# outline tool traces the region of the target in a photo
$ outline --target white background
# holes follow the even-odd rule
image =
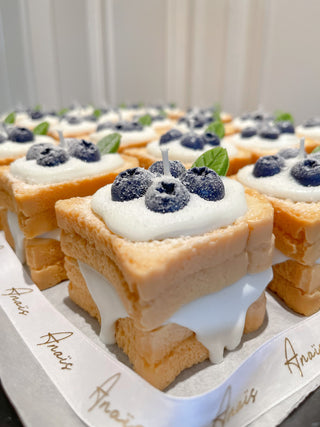
[[[281,110],[291,112],[298,122],[320,113],[320,0],[0,0],[0,111],[10,110],[19,103],[30,106],[40,104],[46,108],[60,108],[73,102],[116,105],[121,102],[157,102],[172,101],[182,106],[208,106],[219,102],[225,110],[235,114],[261,107],[268,111]]]

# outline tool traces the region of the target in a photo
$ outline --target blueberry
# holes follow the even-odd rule
[[[176,140],[182,137],[183,133],[176,129],[171,129],[163,135],[161,137],[159,143],[160,145],[166,143]]]
[[[99,161],[101,157],[100,152],[97,146],[91,142],[83,140],[67,140],[68,147],[68,151],[71,156],[79,159],[86,162],[94,162]]]
[[[7,135],[3,134],[0,134],[0,143],[1,143],[5,142],[8,138]]]
[[[53,110],[52,111],[48,111],[46,114],[46,115],[55,117],[58,116],[57,112]]]
[[[67,117],[67,122],[72,125],[76,125],[81,123],[83,120],[82,118],[73,116],[69,116],[71,117]]]
[[[33,144],[28,150],[26,154],[26,160],[33,160],[38,158],[40,153],[45,149],[54,146],[50,143],[36,143],[38,144]]]
[[[188,121],[188,126],[194,128],[201,128],[205,125],[206,121],[205,117],[201,115],[193,115],[195,116],[191,117],[190,118]]]
[[[42,166],[46,166],[50,167],[57,166],[64,163],[69,159],[69,155],[68,154],[63,148],[55,146],[51,145],[53,146],[48,147],[44,147],[38,154],[36,161],[37,164]]]
[[[115,179],[112,185],[111,190],[112,201],[127,201],[142,197],[146,192],[148,188],[151,184],[154,177],[152,173],[149,171],[139,167],[128,169],[119,174]]]
[[[110,112],[111,110],[111,108],[109,107],[102,107],[104,108],[100,108],[101,115],[102,114],[106,114]]]
[[[255,165],[254,164],[253,174],[256,178],[272,176],[278,174],[281,170],[281,169],[285,164],[284,159],[278,155],[268,155],[270,156],[266,156],[259,158]]]
[[[169,163],[170,167],[170,172],[173,177],[178,178],[182,177],[186,172],[186,168],[184,166],[180,161],[176,160],[171,161],[170,159]],[[148,170],[152,173],[159,176],[164,174],[163,166],[163,162],[161,161],[157,161],[150,166]]]
[[[215,134],[210,132],[206,132],[203,136],[204,142],[205,144],[209,144],[213,146],[217,146],[220,145],[220,141],[219,137]]]
[[[316,117],[314,118],[313,118],[306,120],[303,124],[304,127],[313,127],[320,126],[320,118]]]
[[[188,203],[190,199],[190,194],[186,187],[179,181],[169,178],[164,177],[159,181],[154,182],[148,189],[145,196],[145,201],[146,207],[152,211],[160,213],[164,213],[173,212],[183,209]]]
[[[263,126],[259,131],[259,136],[263,138],[273,140],[278,139],[280,132],[278,128],[276,126],[266,125],[267,126]]]
[[[253,112],[251,116],[253,120],[257,121],[261,121],[264,120],[264,114],[259,112]]]
[[[25,128],[19,127],[14,127],[9,133],[9,140],[15,142],[30,142],[34,140],[34,136],[32,132],[29,130]]]
[[[289,121],[280,121],[279,123],[278,121],[276,125],[280,132],[283,133],[294,134],[295,132],[295,130],[293,124]]]
[[[245,127],[241,132],[241,137],[245,138],[249,138],[255,136],[257,133],[257,129],[254,127]]]
[[[93,114],[91,114],[86,116],[85,115],[84,120],[94,122],[98,121],[97,120],[97,116]]]
[[[278,152],[279,153],[277,154],[285,159],[293,158],[297,157],[299,153],[299,149],[295,148],[285,148],[287,149],[283,149]]]
[[[204,138],[200,135],[197,134],[193,132],[191,132],[186,134],[182,137],[180,142],[182,146],[196,150],[200,150],[203,149],[204,145]]]
[[[241,115],[240,118],[242,120],[248,120],[252,119],[251,114],[249,113],[245,113]]]
[[[143,130],[143,126],[140,124],[136,122],[122,121],[120,121],[115,124],[114,125],[114,130],[116,131],[123,132],[141,130],[139,131]]]
[[[152,117],[152,121],[163,121],[167,118],[163,115],[160,114]]]
[[[108,122],[100,123],[97,127],[97,131],[99,131],[107,129],[112,129],[114,128],[114,124],[112,122],[106,121]]]
[[[187,117],[182,117],[178,120],[178,124],[185,123],[188,125],[189,121]]]
[[[301,161],[295,164],[291,169],[291,174],[301,185],[306,186],[320,186],[320,159],[313,156],[312,158],[308,158]]]
[[[32,120],[38,120],[43,118],[44,116],[45,115],[41,112],[37,110],[35,111],[31,111],[29,114]]]
[[[188,170],[184,177],[183,176],[182,182],[187,188],[191,193],[194,193],[206,200],[213,201],[221,200],[225,195],[225,191],[223,183],[219,175],[214,171],[206,167],[195,167]]]

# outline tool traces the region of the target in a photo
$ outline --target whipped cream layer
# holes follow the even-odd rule
[[[283,199],[289,199],[295,202],[320,202],[320,186],[304,186],[300,184],[291,176],[290,171],[293,165],[303,158],[285,159],[285,166],[281,171],[281,172],[273,176],[256,178],[253,174],[254,165],[250,165],[243,168],[237,173],[237,179],[243,184],[249,187],[253,188],[266,195]]]
[[[235,118],[232,122],[233,125],[235,129],[241,131],[246,128],[249,127],[255,127],[257,122],[252,119],[247,119]]]
[[[15,142],[8,140],[2,143],[0,143],[0,158],[17,157],[25,155],[28,150],[33,144],[45,142],[46,143],[54,143],[53,139],[45,135],[35,135],[33,141],[23,143]]]
[[[197,299],[179,309],[167,322],[179,324],[195,332],[198,340],[208,349],[211,362],[218,363],[222,361],[225,347],[231,351],[239,345],[243,332],[247,310],[252,303],[258,299],[272,278],[272,267],[263,272],[253,275],[247,275],[238,281],[218,292]],[[100,339],[106,344],[115,344],[115,320],[128,316],[122,302],[110,282],[102,275],[86,264],[78,260],[78,265],[93,298],[98,307],[101,317]]]
[[[234,134],[227,139],[239,148],[247,149],[248,150],[252,149],[256,149],[268,151],[272,150],[277,151],[284,148],[299,147],[300,139],[296,135],[292,134],[280,134],[279,138],[274,140],[265,138],[261,138],[260,136],[254,136],[247,138],[242,137],[241,134]]]
[[[44,122],[48,122],[50,126],[54,126],[58,124],[59,120],[57,117],[48,115],[49,116],[43,116],[42,118],[38,119],[32,119],[31,117],[27,117],[23,120],[20,120],[19,122],[19,126],[22,127],[24,127],[33,130],[35,127]]]
[[[50,132],[55,132],[62,131],[64,136],[66,137],[78,134],[87,134],[91,133],[95,130],[97,125],[96,122],[93,122],[85,120],[77,124],[70,124],[67,120],[63,119],[55,125],[51,127]]]
[[[10,171],[13,176],[29,184],[50,184],[69,181],[89,177],[107,173],[122,166],[124,162],[123,158],[118,153],[104,154],[98,162],[85,162],[71,156],[68,161],[62,164],[56,166],[48,167],[38,165],[35,160],[28,160],[24,157],[16,160],[10,165]]]
[[[160,148],[168,148],[168,154],[170,160],[179,160],[185,163],[193,163],[200,155],[209,150],[216,147],[206,143],[202,150],[195,150],[181,145],[180,140],[176,140],[160,145],[159,140],[155,140],[148,144],[146,148],[148,153],[154,157],[160,159],[162,158],[161,152]],[[229,158],[233,158],[237,156],[238,152],[237,148],[230,144],[222,141],[220,146],[226,149],[228,154]]]
[[[306,137],[314,140],[320,142],[320,126],[305,127],[301,125],[299,126],[297,126],[295,130],[296,134],[300,137]]]
[[[247,205],[243,186],[239,182],[221,176],[225,189],[225,196],[222,200],[216,201],[207,201],[195,194],[190,194],[190,201],[184,208],[178,211],[163,214],[152,211],[146,207],[144,197],[123,202],[113,201],[111,195],[111,184],[100,189],[92,196],[91,206],[94,212],[102,218],[109,229],[116,234],[134,241],[138,241],[161,240],[161,239],[202,234],[209,231],[232,224],[235,220],[244,215],[247,211]]]
[[[131,131],[123,132],[111,129],[107,129],[97,132],[95,132],[89,135],[89,140],[95,143],[97,143],[104,137],[116,132],[121,135],[121,146],[125,145],[129,145],[134,143],[147,142],[151,141],[157,137],[155,130],[150,126],[146,126],[140,131]]]

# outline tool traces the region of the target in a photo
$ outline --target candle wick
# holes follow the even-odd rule
[[[169,176],[171,175],[170,171],[170,167],[168,155],[168,148],[166,148],[162,147],[161,150],[163,166],[164,175]]]
[[[60,142],[60,146],[63,148],[67,147],[66,146],[65,140],[63,134],[64,133],[60,130],[56,131],[58,132]]]
[[[305,139],[303,136],[300,140],[299,157],[301,158],[305,158],[306,155],[305,150]]]

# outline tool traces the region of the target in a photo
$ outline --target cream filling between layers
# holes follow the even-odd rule
[[[162,159],[161,148],[168,148],[168,154],[170,160],[179,160],[186,163],[193,163],[200,155],[209,150],[216,147],[209,144],[206,144],[203,149],[197,150],[192,149],[181,145],[180,140],[176,140],[160,145],[159,140],[155,140],[148,144],[146,148],[147,152],[154,157],[160,159]],[[228,154],[229,158],[235,158],[238,154],[238,149],[234,146],[223,141],[222,140],[220,146],[226,149]]]
[[[144,197],[123,202],[113,201],[111,195],[111,184],[99,189],[93,196],[91,202],[91,206],[94,212],[100,216],[111,231],[121,236],[134,241],[145,241],[202,234],[209,231],[232,224],[235,220],[244,215],[247,211],[247,206],[244,189],[240,183],[236,181],[225,177],[220,177],[223,181],[225,189],[225,195],[223,199],[218,201],[207,201],[195,194],[190,193],[190,199],[187,205],[182,209],[178,211],[163,214],[149,210],[146,206]],[[161,177],[154,180],[161,180]]]
[[[233,350],[239,345],[243,332],[247,310],[252,303],[257,300],[272,279],[272,267],[263,272],[253,275],[247,275],[238,281],[220,291],[198,299],[181,307],[166,323],[176,323],[195,332],[198,340],[208,349],[211,363],[220,363],[223,359],[224,349]],[[113,287],[106,278],[85,263],[78,261],[78,265],[90,292],[99,310],[101,318],[101,325],[100,338],[106,344],[115,344],[115,321],[120,318],[128,316],[120,299]]]
[[[260,177],[256,178],[253,174],[254,165],[250,165],[243,168],[237,173],[237,179],[243,184],[249,187],[253,188],[266,195],[283,199],[289,199],[295,202],[320,202],[320,185],[312,187],[313,186],[305,186],[301,185],[291,176],[290,171],[294,164],[303,159],[297,157],[295,158],[285,160],[286,166],[278,174],[267,177]]]
[[[10,164],[10,171],[12,175],[29,184],[50,184],[69,181],[82,178],[95,176],[107,173],[122,166],[124,162],[123,158],[118,153],[104,154],[98,162],[88,162],[82,161],[76,158],[72,157],[65,163],[50,167],[45,167],[37,164],[35,160],[26,160],[26,158],[20,158]]]

